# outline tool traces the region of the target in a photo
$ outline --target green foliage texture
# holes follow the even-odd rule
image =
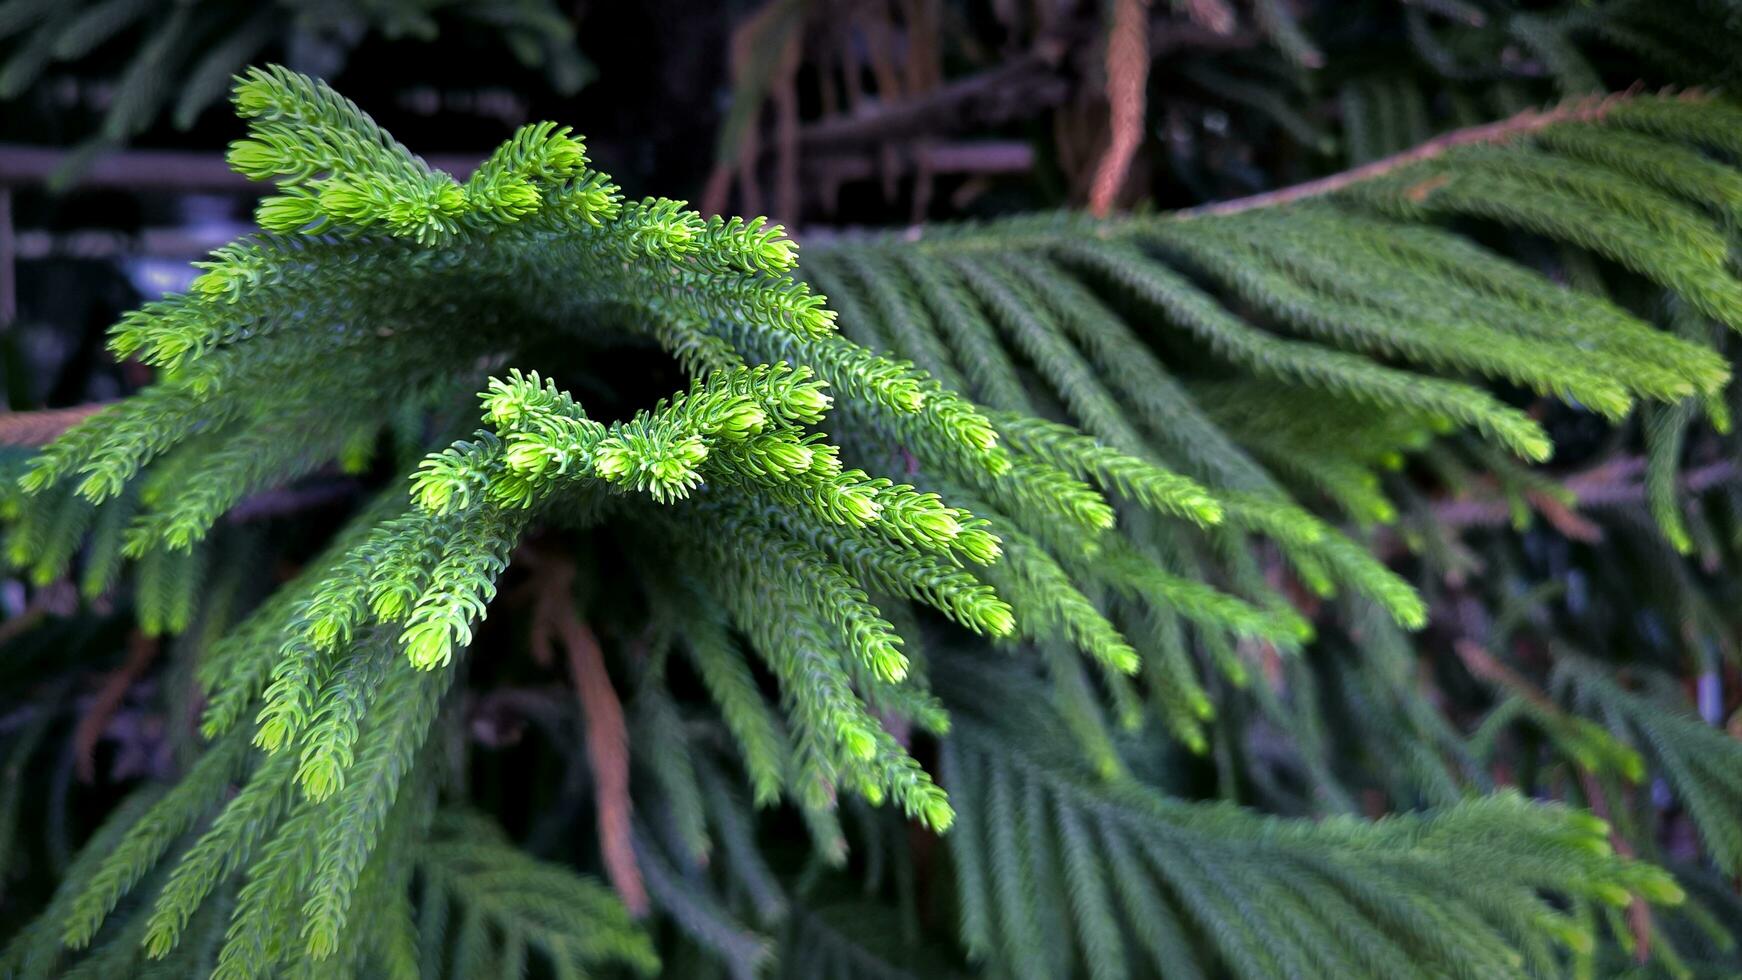
[[[1534,630],[1564,646],[1544,694],[1500,690],[1493,715],[1467,738],[1434,712],[1413,682],[1412,633],[1428,624],[1424,596],[1378,555],[1397,545],[1431,557],[1444,540],[1412,510],[1401,467],[1487,468],[1523,511],[1556,488],[1528,468],[1555,448],[1530,399],[1549,398],[1619,426],[1645,418],[1660,525],[1634,529],[1670,560],[1702,539],[1676,500],[1679,435],[1701,418],[1727,432],[1733,403],[1724,329],[1742,327],[1742,288],[1731,249],[1742,206],[1742,109],[1706,95],[1630,95],[1551,107],[1502,138],[1454,146],[1321,193],[1247,208],[1096,220],[1059,214],[798,247],[766,220],[705,218],[676,200],[626,198],[564,126],[525,126],[464,180],[433,170],[325,84],[271,67],[238,78],[232,98],[249,131],[228,153],[235,170],[276,187],[257,209],[260,233],[214,252],[188,292],[149,303],[112,328],[111,350],[157,369],[154,383],[70,429],[9,481],[7,556],[39,584],[73,573],[90,601],[129,586],[142,631],[174,637],[198,715],[180,779],[130,795],[67,863],[53,897],[0,957],[5,976],[428,976],[763,973],[803,976],[1494,977],[1605,973],[1646,945],[1652,970],[1720,975],[1742,920],[1721,876],[1742,873],[1742,748],[1688,711],[1666,672],[1597,655],[1605,640],[1552,629],[1541,594],[1515,589],[1495,638]],[[656,913],[638,921],[604,883],[529,851],[474,808],[462,741],[516,643],[484,642],[522,558],[558,550],[585,568],[567,599],[603,636],[628,719],[634,866]],[[260,556],[226,515],[247,497],[333,466],[396,473],[264,596]],[[1498,788],[1483,755],[1526,726],[1544,765],[1622,792],[1651,778],[1692,813],[1708,868],[1674,866],[1632,818]],[[1622,269],[1648,305],[1555,283],[1496,245],[1509,230]],[[587,782],[580,747],[599,727],[561,698],[533,713],[565,780]],[[1260,778],[1262,753],[1285,752],[1301,785],[1260,788],[1285,816],[1201,798]],[[624,355],[667,372],[666,397],[638,403],[612,385]],[[909,852],[936,834],[940,852],[919,881]],[[1362,793],[1389,795],[1393,815],[1363,817]]]

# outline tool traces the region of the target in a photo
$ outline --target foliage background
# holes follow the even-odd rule
[[[577,45],[588,67],[560,70],[516,47],[497,5],[447,4],[433,40],[410,39],[392,4],[324,19],[319,5],[288,5],[257,52],[322,74],[418,151],[479,159],[514,123],[552,117],[585,129],[594,161],[633,193],[686,190],[706,211],[772,213],[840,276],[876,229],[1062,207],[1158,211],[1253,194],[1358,167],[1451,130],[1600,90],[1724,85],[1737,66],[1733,11],[1719,3],[1486,4],[797,3],[498,6],[537,13],[539,45]],[[1518,389],[1503,396],[1538,419],[1557,445],[1552,463],[1534,470],[1464,436],[1392,447],[1362,419],[1293,404],[1201,365],[1197,395],[1304,499],[1359,534],[1423,593],[1431,626],[1406,636],[1345,608],[1323,609],[1275,564],[1265,569],[1322,629],[1299,660],[1261,646],[1237,651],[1257,685],[1210,681],[1220,712],[1208,757],[1182,754],[1151,728],[1118,736],[1122,763],[1181,798],[1228,799],[1281,815],[1384,814],[1506,785],[1603,811],[1644,856],[1671,866],[1705,903],[1703,917],[1631,907],[1601,923],[1591,969],[1606,975],[1646,955],[1641,971],[1732,970],[1738,803],[1735,445],[1686,404],[1647,409],[1622,423]],[[7,722],[5,915],[27,922],[94,826],[139,779],[176,773],[192,753],[183,661],[155,650],[153,615],[107,598],[76,609],[67,586],[8,584],[8,687],[21,695]],[[792,811],[764,813],[753,846],[778,886],[644,852],[638,860],[665,913],[653,922],[673,976],[751,960],[779,948],[782,969],[838,960],[849,974],[896,946],[963,970],[943,847],[920,831],[851,805],[852,856],[844,873],[817,862]],[[12,225],[27,232],[6,356],[8,405],[16,410],[80,406],[136,390],[150,375],[139,364],[110,365],[102,343],[107,326],[175,278],[185,239],[151,256],[152,230],[225,241],[250,213],[245,196],[114,187],[57,195],[32,182],[10,188]],[[470,740],[472,798],[533,854],[599,871],[598,833],[574,833],[596,802],[577,736],[585,723],[555,664],[524,656],[544,573],[522,566],[504,581],[504,602],[518,614],[491,619],[458,736]],[[216,150],[237,132],[221,103],[199,115],[114,109],[164,19],[143,3],[108,38],[26,74],[32,5],[10,0],[1,140],[67,148],[67,180],[114,148]],[[357,473],[323,470],[276,497],[245,503],[238,552],[281,576],[307,559],[365,493],[398,477],[386,458]],[[1590,251],[1461,219],[1460,230],[1565,282],[1724,349],[1711,324]],[[680,383],[665,357],[633,348],[604,352],[593,373],[634,382],[587,392],[594,417],[620,418]],[[1333,459],[1350,440],[1384,448],[1361,471],[1286,472],[1302,445]],[[619,690],[635,689],[634,629],[602,626]],[[571,570],[586,606],[611,606],[612,576],[583,562]],[[740,800],[725,788],[704,807],[724,841]],[[679,705],[705,702],[694,677],[669,680]],[[1244,314],[1264,304],[1229,285],[1223,295]],[[1293,433],[1278,422],[1309,414],[1322,425]],[[993,971],[1023,939],[1003,934]],[[1118,845],[1093,864],[1118,874]]]

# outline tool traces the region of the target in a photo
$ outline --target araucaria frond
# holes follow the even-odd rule
[[[579,975],[660,970],[647,910],[687,938],[660,944],[747,974],[774,962],[793,975],[874,976],[984,964],[994,976],[1504,976],[1556,973],[1619,935],[1667,950],[1650,917],[1684,902],[1725,934],[1705,879],[1619,845],[1627,820],[1499,789],[1476,760],[1516,722],[1542,733],[1531,765],[1563,762],[1592,811],[1633,781],[1684,800],[1705,849],[1728,875],[1742,869],[1742,760],[1731,737],[1673,710],[1670,685],[1553,647],[1545,686],[1460,647],[1505,704],[1474,739],[1452,730],[1417,691],[1407,636],[1428,620],[1424,595],[1381,557],[1442,546],[1396,473],[1408,465],[1454,476],[1479,459],[1515,509],[1573,521],[1560,488],[1527,467],[1555,448],[1524,397],[1558,400],[1616,424],[1648,405],[1649,503],[1682,551],[1700,534],[1677,502],[1681,435],[1702,414],[1727,424],[1729,365],[1708,324],[1742,329],[1742,287],[1731,251],[1742,188],[1742,110],[1699,94],[1572,102],[1309,191],[1218,209],[1113,219],[1037,217],[800,247],[767,220],[706,217],[677,200],[625,197],[566,126],[524,126],[464,180],[432,168],[326,84],[275,66],[240,76],[232,98],[249,131],[228,152],[234,170],[274,186],[255,212],[261,232],[215,251],[188,291],[146,304],[112,328],[110,350],[156,369],[152,384],[70,428],[18,471],[6,555],[44,584],[76,567],[93,598],[129,581],[143,634],[171,636],[197,694],[200,743],[174,785],[128,798],[67,867],[52,901],[0,959],[0,974],[274,976]],[[258,559],[224,519],[244,498],[329,469],[396,474],[250,609],[233,582]],[[549,740],[561,803],[505,808],[504,829],[472,809],[464,732],[492,745]],[[1645,307],[1566,288],[1491,246],[1499,228],[1595,253],[1700,327],[1660,330]],[[847,913],[862,899],[818,899],[849,848],[954,950],[879,942],[877,929],[916,936],[920,918]],[[1166,770],[1297,802],[1287,817],[1211,802]],[[623,351],[656,355],[660,392],[626,389],[609,367]],[[771,844],[767,810],[794,815],[816,864]],[[917,834],[946,837],[932,880],[916,881],[905,849]],[[521,848],[522,837],[599,866],[615,889]],[[1318,56],[1269,2],[1266,29],[1303,64]],[[1358,818],[1360,792],[1424,812]],[[1391,759],[1384,787],[1350,775],[1367,753]],[[1345,731],[1318,724],[1319,701],[1351,704]],[[532,663],[561,668],[565,685],[521,684]]]

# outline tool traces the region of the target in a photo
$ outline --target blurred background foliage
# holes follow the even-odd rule
[[[772,214],[809,242],[855,241],[870,230],[1056,208],[1166,210],[1259,193],[1368,164],[1452,131],[1591,92],[1733,83],[1742,66],[1742,17],[1730,2],[1426,0],[798,0],[614,3],[505,0],[226,3],[194,0],[0,0],[0,351],[8,408],[75,410],[137,389],[148,370],[108,361],[102,335],[121,313],[190,279],[189,261],[247,229],[254,191],[222,168],[222,148],[239,127],[221,101],[232,71],[269,60],[327,78],[407,143],[463,172],[518,124],[548,117],[584,130],[592,156],[631,193],[686,194],[706,212]],[[1737,442],[1671,407],[1619,426],[1545,400],[1531,403],[1559,447],[1552,471],[1533,471],[1472,444],[1437,444],[1384,482],[1398,512],[1376,539],[1430,600],[1433,626],[1416,639],[1350,617],[1303,661],[1275,667],[1322,706],[1327,729],[1282,706],[1245,705],[1278,761],[1233,796],[1281,812],[1312,812],[1307,786],[1333,786],[1368,813],[1448,795],[1446,757],[1474,784],[1511,784],[1588,804],[1662,844],[1662,859],[1692,867],[1702,855],[1696,819],[1729,867],[1742,860],[1733,784],[1701,797],[1697,760],[1733,756],[1742,733]],[[140,775],[173,772],[190,715],[127,608],[102,602],[80,617],[69,584],[33,590],[14,578],[0,583],[0,882],[0,926],[35,908],[93,824]],[[572,757],[550,749],[582,724],[568,700],[519,697],[505,672],[500,695],[474,698],[464,731],[482,754],[476,779],[504,822],[535,849],[560,856],[579,798]],[[239,560],[272,553],[286,575],[375,474],[320,473],[293,496],[244,508],[224,546]],[[1586,253],[1515,235],[1505,245],[1561,281],[1644,308],[1660,301]],[[1361,748],[1402,734],[1443,754],[1372,786]],[[913,892],[912,867],[881,863],[904,843],[864,817],[868,888]],[[823,902],[785,920],[790,942],[836,943],[841,922]],[[801,864],[795,892],[859,901],[860,892]],[[1640,689],[1619,688],[1592,660],[1661,664]],[[218,557],[206,579],[219,603],[248,600]],[[1715,907],[1738,915],[1731,882],[1693,870]],[[1354,647],[1391,650],[1391,674],[1354,669]],[[1217,795],[1213,768],[1178,789]],[[18,454],[40,434],[0,427]],[[1309,764],[1291,754],[1302,738],[1321,740]],[[1695,335],[1705,322],[1655,309]],[[1417,692],[1402,703],[1378,689],[1390,684]],[[198,625],[174,644],[210,643]],[[191,599],[157,597],[161,616]],[[1632,786],[1645,761],[1661,776]]]

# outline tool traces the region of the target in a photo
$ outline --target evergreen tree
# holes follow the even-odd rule
[[[0,976],[294,976],[673,975],[1126,977],[1732,975],[1742,928],[1742,741],[1700,716],[1681,679],[1718,691],[1741,664],[1725,612],[1742,501],[1736,492],[1729,329],[1742,329],[1742,286],[1732,249],[1742,204],[1742,107],[1701,91],[1580,96],[1442,138],[1324,181],[1225,205],[1107,219],[1060,213],[799,246],[766,219],[705,217],[678,200],[625,197],[566,126],[526,125],[463,180],[431,168],[325,83],[272,66],[236,78],[233,169],[276,186],[255,212],[260,232],[216,251],[188,291],[145,304],[112,328],[110,350],[154,368],[154,382],[8,462],[6,555],[41,590],[70,577],[88,604],[125,595],[141,635],[170,649],[159,694],[187,724],[177,779],[142,782],[56,870],[54,894],[0,954]],[[1636,508],[1577,514],[1602,492],[1534,469],[1556,450],[1548,404],[1644,441]],[[245,500],[337,465],[369,489],[309,548],[311,523],[231,520]],[[0,843],[20,848],[25,773],[57,713],[43,706],[8,731]],[[1441,650],[1430,601],[1453,573],[1477,580],[1456,642]],[[1484,473],[1501,514],[1424,500],[1424,486],[1472,487]],[[53,621],[7,645],[22,666],[73,645]],[[1556,283],[1530,257],[1548,253],[1603,274]],[[1689,439],[1710,427],[1726,455],[1684,468]],[[1310,61],[1305,36],[1272,16],[1276,45]],[[1557,535],[1523,534],[1537,512]]]

